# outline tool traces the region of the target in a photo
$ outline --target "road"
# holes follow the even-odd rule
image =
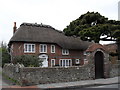
[[[58,88],[54,89],[48,89],[51,90],[58,90],[56,89],[61,90],[120,90],[120,84],[113,84],[109,85],[103,85],[95,86],[83,87],[85,88],[81,87],[77,86],[78,87],[74,86],[76,87],[64,88],[60,88],[62,89]]]
[[[107,85],[95,86],[89,88],[120,88],[120,84],[112,84],[111,85]]]

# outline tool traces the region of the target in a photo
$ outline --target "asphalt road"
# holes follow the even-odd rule
[[[83,87],[85,88],[81,87],[77,86],[77,87],[63,88],[57,88],[45,89],[46,90],[120,90],[120,83],[119,85],[117,84],[113,84],[109,85],[105,85],[95,86]],[[43,90],[44,90],[44,89],[43,88]]]
[[[107,85],[95,86],[89,88],[120,88],[120,84],[112,84],[111,85]]]

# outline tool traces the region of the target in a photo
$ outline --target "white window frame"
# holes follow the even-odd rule
[[[68,67],[72,66],[72,60],[70,59],[60,59],[59,61],[59,65],[62,67]],[[68,61],[68,66],[66,62]],[[63,62],[65,62],[65,64],[64,66]],[[62,62],[62,63],[61,63],[61,62]]]
[[[87,55],[87,52],[85,51],[84,50],[83,55]]]
[[[51,45],[51,53],[55,53],[55,45]]]
[[[69,55],[69,50],[67,49],[62,49],[62,55]]]
[[[51,67],[55,66],[55,60],[56,59],[51,59]],[[54,64],[52,63],[53,61],[54,63]]]
[[[24,53],[35,53],[35,44],[25,43],[24,46]],[[34,46],[34,50],[33,47],[32,46]],[[30,46],[30,47],[29,48],[29,46]],[[29,49],[30,49],[30,50],[29,51]]]
[[[76,64],[80,64],[80,60],[79,59],[75,59],[75,62]]]
[[[86,59],[84,59],[84,64],[88,63],[88,60]]]
[[[40,47],[39,51],[40,49],[40,53],[47,53],[47,45],[45,44],[40,44],[39,48]],[[41,45],[43,48],[44,49],[41,49]],[[46,48],[45,49],[45,47],[46,47]],[[42,52],[42,50],[43,50],[43,51]]]

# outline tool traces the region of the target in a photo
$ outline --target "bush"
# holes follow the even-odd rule
[[[42,61],[39,60],[38,56],[32,55],[20,55],[22,56],[17,56],[13,59],[14,61],[14,63],[18,63],[22,64],[26,67],[37,67],[42,66]]]

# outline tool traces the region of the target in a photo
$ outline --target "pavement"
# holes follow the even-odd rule
[[[42,84],[31,86],[27,86],[23,87],[16,85],[7,85],[7,84],[2,86],[2,88],[29,88],[30,89],[31,88],[36,89],[34,88],[39,88],[40,90],[43,89],[41,90],[46,89],[50,89],[48,90],[52,89],[56,89],[55,90],[59,88],[60,89],[68,89],[72,88],[70,89],[80,88],[84,88],[92,86],[104,85],[108,85],[120,83],[120,82],[117,81],[119,81],[118,77],[114,77],[114,78],[101,79],[91,80],[78,81],[72,82],[68,82],[56,83],[46,84]]]
[[[93,80],[89,80],[79,81],[71,82],[57,83],[47,84],[43,84],[37,85],[37,87],[42,89],[46,89],[50,88],[48,89],[53,88],[79,88],[77,87],[82,88],[83,88],[91,86],[93,86],[97,85],[95,86],[100,85],[107,85],[120,83],[119,81],[118,83],[119,79],[117,78],[120,78],[120,77],[114,77],[114,78],[100,79]]]

